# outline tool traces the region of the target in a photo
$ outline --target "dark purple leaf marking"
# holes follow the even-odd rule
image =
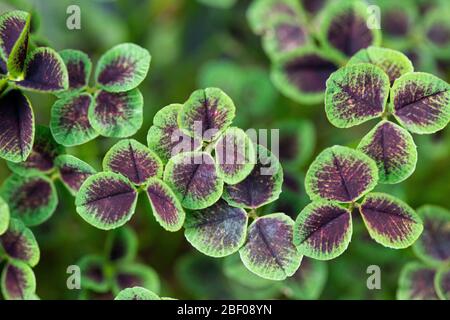
[[[138,286],[143,287],[155,292],[159,292],[159,288],[160,286],[158,276],[154,270],[149,267],[143,265],[137,264],[127,264],[119,267],[115,276],[114,290],[119,291],[124,289]]]
[[[264,278],[275,280],[283,280],[295,273],[300,265],[302,256],[298,252],[293,243],[293,223],[292,219],[281,213],[275,213],[259,218],[253,222],[248,231],[247,241],[244,246],[239,252],[244,265],[251,271]]]
[[[360,206],[359,210],[368,229],[369,233],[374,240],[388,247],[397,249],[402,248],[406,248],[416,241],[422,232],[423,228],[422,221],[410,207],[401,201],[389,195],[380,193],[369,193]]]
[[[36,240],[33,234],[30,229],[26,228],[24,224],[19,220],[13,218],[10,222],[9,228],[6,233],[0,236],[0,246],[8,256],[14,259],[20,260],[25,262],[31,266],[33,266],[37,264],[39,260],[39,248],[37,244]]]
[[[83,51],[74,50],[68,49],[70,50],[64,50],[59,53],[64,61],[67,68],[69,80],[69,89],[77,89],[82,88],[88,85],[89,78],[92,66],[91,62],[88,56]]]
[[[26,264],[17,261],[8,263],[5,267],[2,274],[2,290],[4,297],[10,300],[19,300],[30,299],[36,288],[36,282],[35,277],[32,270]]]
[[[185,236],[190,243],[201,252],[209,256],[217,257],[221,257],[229,255],[237,251],[244,244],[247,225],[247,213],[242,209],[229,206],[224,200],[220,200],[206,209],[189,212],[185,225]]]
[[[166,163],[171,157],[181,152],[193,151],[197,150],[201,145],[201,140],[198,138],[194,139],[186,134],[180,129],[177,121],[178,115],[183,105],[179,104],[171,104],[158,111],[153,120],[153,126],[148,130],[147,140],[149,148],[157,153],[160,158]]]
[[[302,6],[308,13],[315,14],[320,10],[323,8],[326,3],[326,0],[301,0],[300,3],[301,1]]]
[[[143,119],[142,117],[143,97],[139,90],[135,89],[125,92],[109,92],[101,90],[96,94],[94,106],[89,109],[89,118],[92,126],[102,135],[114,137],[126,137],[132,135],[141,127]]]
[[[358,149],[362,151],[376,162],[379,170],[379,179],[380,183],[397,183],[402,181],[410,176],[414,170],[417,160],[417,151],[413,140],[410,134],[403,128],[389,121],[382,121],[360,142]]]
[[[222,193],[223,187],[223,180],[217,174],[214,159],[208,154],[204,152],[191,152],[187,153],[182,153],[172,158],[168,163],[165,169],[164,175],[164,179],[182,202],[183,207],[190,209],[202,209],[211,205],[219,199]]]
[[[77,264],[81,270],[81,285],[83,290],[90,289],[96,292],[106,292],[110,287],[107,276],[105,273],[105,260],[102,256],[92,255],[87,255],[82,258]]]
[[[125,262],[134,259],[137,251],[137,237],[133,230],[127,227],[117,229],[112,233],[111,233],[107,243],[107,257],[109,261],[116,263],[121,262]]]
[[[433,133],[441,129],[447,125],[450,118],[450,86],[444,81],[430,74],[414,72],[406,74],[396,80],[391,90],[391,109],[396,117],[409,131],[420,134],[427,133]]]
[[[334,63],[314,53],[312,53],[296,57],[284,64],[283,68],[289,82],[302,92],[309,92],[313,93],[318,92],[323,92],[326,87],[326,81],[332,73],[338,69],[338,66]]]
[[[25,175],[28,173],[32,174],[38,172],[48,172],[54,168],[54,160],[64,149],[55,142],[49,128],[37,125],[36,129],[36,133],[33,146],[32,151],[26,160],[23,162],[15,164],[15,163],[10,164],[10,169],[14,172],[20,175]]]
[[[168,186],[163,181],[156,179],[151,179],[146,189],[146,191],[152,206],[153,212],[158,221],[166,230],[173,231],[178,231],[182,226],[184,222],[185,216],[184,210],[183,210],[179,201]]]
[[[147,74],[150,64],[151,57],[147,50],[135,44],[129,43],[124,43],[116,46],[107,51],[99,60],[95,74],[97,83],[105,90],[113,92],[122,92],[130,90],[137,87],[144,79]]]
[[[104,162],[104,169],[125,175],[133,184],[140,185],[146,182],[151,177],[162,177],[162,162],[155,154],[144,145],[133,139],[127,139],[119,142],[111,148],[109,152],[105,155]]]
[[[25,71],[24,69],[25,76],[24,80],[16,82],[21,87],[31,90],[55,92],[64,90],[68,88],[68,77],[67,70],[60,56],[56,52],[49,48],[44,48],[42,47],[35,50],[29,54],[25,63]]]
[[[89,107],[90,107],[93,100],[92,96],[88,94],[79,94],[81,95],[71,96],[59,100],[52,106],[51,125],[51,129],[54,136],[57,141],[62,144],[68,146],[78,145],[86,142],[97,136],[97,134],[90,124],[88,116]]]
[[[374,41],[374,37],[371,29],[368,28],[366,18],[360,14],[354,9],[352,8],[334,15],[328,27],[328,31],[326,37],[330,44],[347,56],[350,57],[361,49],[370,46]]]
[[[430,264],[437,265],[445,264],[450,261],[450,212],[443,208],[432,205],[424,205],[417,210],[418,213],[423,220],[424,230],[418,241],[414,243],[413,248],[415,252],[421,259]]]
[[[0,55],[0,75],[6,75],[8,72],[7,68],[6,63]],[[1,76],[0,78],[1,80]]]
[[[178,120],[180,127],[193,137],[200,137],[206,141],[211,141],[227,128],[231,123],[235,115],[235,107],[233,101],[221,90],[217,88],[207,88],[194,91],[189,98],[184,104],[178,116]]]
[[[433,24],[427,32],[427,37],[434,43],[438,46],[442,46],[443,47],[447,46],[450,42],[450,29],[444,25],[442,24]]]
[[[256,208],[276,200],[281,192],[283,180],[283,170],[277,158],[262,146],[258,146],[258,155],[256,164],[250,174],[242,181],[234,185],[225,185],[223,198],[231,205],[246,208]]]
[[[271,32],[267,32],[265,36],[268,42],[274,42],[273,44],[275,51],[275,53],[286,52],[293,50],[305,44],[308,40],[308,34],[304,27],[301,24],[293,23],[290,21],[281,21],[273,24]]]
[[[60,120],[60,125],[64,127],[69,128],[75,127],[81,130],[87,130],[91,128],[88,118],[88,111],[91,101],[91,97],[88,95],[80,95],[73,100],[70,108],[64,109],[61,115]],[[70,134],[70,129],[68,129],[66,134]]]
[[[28,226],[35,226],[47,220],[53,213],[56,208],[58,201],[55,188],[51,180],[45,176],[37,175],[28,176],[24,177],[14,174],[7,179],[4,183],[1,190],[3,196],[8,203],[12,217],[17,217],[23,221]]]
[[[367,156],[358,151],[346,147],[334,146],[323,151],[312,164],[307,173],[305,181],[306,190],[311,199],[324,199],[342,202],[351,202],[359,198],[365,193],[371,190],[376,185],[378,178],[378,172],[375,162]]]
[[[104,67],[98,78],[99,83],[106,85],[110,84],[121,83],[126,79],[132,77],[135,71],[136,63],[137,62],[125,57],[117,57],[116,60],[113,60],[110,65]]]
[[[303,209],[298,216],[294,228],[294,243],[302,254],[316,259],[325,260],[333,259],[343,253],[346,249],[350,241],[352,233],[352,226],[351,213],[346,209],[337,204],[330,202],[313,202]]]
[[[407,35],[410,29],[410,23],[409,18],[407,13],[400,10],[392,10],[385,12],[382,18],[382,30],[386,33],[395,37],[399,37]]]
[[[110,172],[103,172],[92,176],[86,180],[80,189],[76,199],[77,212],[89,223],[101,229],[107,230],[121,226],[129,220],[134,212],[137,198],[137,192],[127,179],[118,174]]]
[[[374,65],[366,63],[353,64],[340,69],[329,78],[326,83],[326,96],[325,100],[327,117],[332,124],[341,128],[345,128],[357,125],[371,119],[381,115],[385,107],[389,91],[389,78],[383,70]]]
[[[88,164],[81,160],[74,157],[70,155],[62,155],[57,158],[55,163],[59,170],[60,178],[64,184],[68,187],[69,191],[74,195],[78,192],[81,186],[87,178],[96,173],[96,171]]]
[[[438,300],[434,285],[434,281],[436,270],[414,262],[406,265],[402,271],[400,277],[397,295],[398,300]]]

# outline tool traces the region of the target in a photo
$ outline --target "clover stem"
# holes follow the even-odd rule
[[[383,120],[388,120],[388,119],[390,115],[390,113],[387,109],[386,107],[386,110],[382,113],[381,118]]]
[[[143,191],[145,191],[146,187],[145,185],[142,185],[137,188],[137,192],[140,193]]]
[[[0,94],[2,94],[8,87],[8,83],[7,81],[3,81],[3,83],[1,79],[0,82]]]
[[[98,88],[96,87],[86,87],[85,91],[90,94],[93,95],[98,91]]]
[[[259,217],[256,211],[256,209],[250,209],[252,210],[248,211],[248,215],[250,219],[251,218],[255,220]]]
[[[355,202],[351,202],[349,205],[348,209],[351,213],[355,207],[356,202],[355,204]]]
[[[52,173],[50,177],[51,180],[54,181],[58,180],[60,177],[60,175],[58,171],[56,171]]]

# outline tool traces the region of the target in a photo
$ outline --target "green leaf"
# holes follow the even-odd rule
[[[2,273],[1,282],[1,286],[3,297],[7,300],[34,300],[35,296],[36,285],[36,281],[35,276],[32,269],[26,264],[24,262],[11,260],[6,265],[3,269]]]
[[[118,173],[128,178],[134,185],[142,185],[147,183],[152,177],[161,178],[163,174],[163,164],[157,155],[144,145],[133,139],[126,139],[118,142],[109,149],[103,160],[103,169],[106,171],[110,171]]]
[[[26,226],[36,226],[44,222],[50,218],[56,209],[58,202],[56,190],[52,181],[48,178],[42,175],[24,177],[14,174],[5,180],[0,190],[0,194],[9,205],[10,212],[12,217],[18,218],[24,222]]]
[[[405,265],[400,274],[397,292],[397,299],[400,300],[438,300],[438,298],[434,286],[434,280],[436,272],[435,269],[428,267],[417,262],[412,262]]]
[[[75,197],[81,186],[86,179],[97,172],[89,164],[73,156],[67,154],[58,156],[55,160],[55,165],[59,172],[59,177],[61,181],[68,190]]]
[[[126,92],[113,93],[102,90],[97,92],[94,98],[94,103],[90,105],[88,112],[89,121],[92,127],[100,134],[107,137],[124,138],[133,135],[139,130],[142,125],[143,119],[143,97],[141,93],[137,88]]]
[[[36,128],[36,132],[31,153],[25,161],[18,163],[8,162],[8,167],[15,173],[22,176],[27,176],[39,174],[48,174],[53,170],[55,165],[54,162],[57,156],[66,150],[54,140],[49,128],[47,127],[38,125]]]
[[[147,142],[150,149],[157,153],[161,160],[165,163],[173,156],[181,152],[196,151],[202,147],[201,140],[202,139],[190,137],[183,133],[179,127],[177,121],[179,113],[183,105],[179,104],[171,104],[160,109],[153,118],[153,124],[150,128],[147,135]]]
[[[238,111],[241,116],[236,119],[236,125],[243,127],[242,122],[246,123],[250,120],[253,121],[255,117],[263,117],[270,112],[277,98],[277,92],[272,83],[267,70],[257,66],[245,66],[233,61],[221,59],[206,62],[200,69],[197,79],[199,88],[214,87],[220,88],[232,98],[236,106],[246,106]]]
[[[421,219],[412,208],[402,201],[392,196],[381,193],[369,193],[361,204],[359,210],[371,237],[377,242],[387,247],[397,249],[401,249],[411,246],[419,237],[423,230],[423,224]]]
[[[400,124],[413,133],[422,134],[428,134],[433,133],[442,129],[447,125],[450,119],[450,85],[444,81],[431,74],[418,72],[406,74],[396,80],[391,89],[389,110],[394,116]]]
[[[330,75],[339,68],[335,59],[327,53],[312,46],[308,46],[294,50],[278,58],[272,66],[271,77],[274,85],[283,95],[297,102],[304,104],[315,104],[322,103],[326,86],[326,82]]]
[[[170,187],[164,182],[157,178],[151,178],[146,187],[146,192],[151,205],[154,217],[165,230],[173,232],[180,230],[184,224],[185,218],[185,213],[180,202]]]
[[[282,55],[293,51],[299,48],[308,46],[312,43],[309,32],[303,21],[297,20],[293,20],[292,17],[286,16],[278,16],[272,20],[272,22],[263,35],[263,47],[267,55],[273,60],[275,60]]]
[[[69,79],[69,83],[68,92],[64,92],[64,94],[69,93],[76,91],[80,91],[84,89],[88,86],[91,72],[92,68],[92,63],[88,55],[80,50],[67,49],[59,52],[59,54],[67,67]]]
[[[370,12],[367,5],[363,2],[348,0],[344,0],[338,2],[332,3],[325,8],[322,14],[320,24],[320,29],[318,33],[318,39],[324,50],[335,55],[343,61],[352,56],[361,49],[371,46],[378,46],[381,41],[381,33],[379,29],[375,28],[371,28],[369,23],[373,17],[370,16]]]
[[[351,240],[352,234],[352,220],[350,211],[336,203],[330,202],[320,201],[318,202],[313,202],[306,206],[299,214],[295,222],[294,231],[294,243],[297,247],[300,253],[308,257],[320,260],[328,260],[333,259],[341,255],[347,248]]]
[[[390,84],[388,75],[380,68],[372,64],[366,63],[360,63],[347,66],[340,69],[332,74],[326,83],[325,104],[325,109],[328,120],[335,126],[339,128],[348,128],[378,117],[384,112],[389,93]]]
[[[5,201],[1,196],[0,198],[0,235],[4,234],[7,230],[9,225],[10,219],[10,213],[8,204]]]
[[[100,57],[96,67],[95,76],[96,81],[102,89],[111,92],[121,92],[128,91],[137,87],[145,78],[150,66],[151,56],[147,50],[133,43],[123,43],[112,48]]]
[[[134,287],[132,288],[127,288],[119,292],[117,296],[116,296],[114,300],[161,300],[161,298],[157,295],[151,291],[141,287]]]
[[[447,267],[443,267],[436,273],[434,281],[434,284],[436,292],[439,298],[443,300],[450,300],[450,269]]]
[[[398,51],[386,48],[378,47],[372,47],[372,46],[365,49],[362,49],[355,54],[348,62],[347,65],[351,65],[361,63],[370,63],[375,65],[382,69],[389,77],[390,83],[392,85],[396,79],[405,74],[414,71],[414,67],[408,57],[402,53]]]
[[[257,149],[257,162],[253,168],[252,172],[242,181],[234,185],[225,185],[224,189],[223,198],[225,200],[232,206],[244,208],[256,209],[274,201],[277,200],[282,190],[283,178],[283,169],[277,157],[264,147],[258,144]]]
[[[450,32],[450,23],[447,18],[447,14],[448,6],[443,5],[441,6],[436,6],[426,13],[425,17],[423,19],[424,30],[426,45],[431,51],[435,57],[444,59],[448,59],[450,52],[450,40],[449,36]]]
[[[261,277],[250,271],[245,267],[240,258],[239,254],[234,254],[227,257],[223,260],[223,271],[226,277],[233,282],[235,282],[240,285],[248,288],[252,290],[259,291],[269,287],[274,287],[277,292],[280,288],[280,285],[282,282],[266,279]]]
[[[196,249],[206,255],[214,257],[222,257],[227,256],[238,251],[240,247],[244,244],[246,236],[248,218],[245,210],[229,206],[225,201],[220,200],[206,209],[189,212],[186,218],[185,227],[185,237]]]
[[[26,160],[32,149],[35,131],[35,119],[32,107],[30,102],[24,94],[19,90],[11,90],[0,96],[0,119],[3,119],[0,123],[0,157],[12,162],[21,162]]]
[[[178,122],[182,130],[191,137],[200,138],[205,141],[211,141],[215,139],[230,126],[235,115],[235,106],[231,98],[218,88],[207,88],[194,91],[189,98],[183,105],[178,115]]]
[[[222,196],[224,182],[222,178],[217,174],[214,159],[208,154],[204,152],[185,152],[177,155],[170,159],[165,168],[164,175],[164,180],[180,200],[183,207],[194,210],[202,209],[208,207],[217,201]]]
[[[113,284],[113,290],[116,294],[122,290],[128,288],[137,286],[145,288],[158,294],[160,290],[160,281],[158,275],[155,270],[145,265],[137,264],[125,264],[118,267],[116,272],[115,277]]]
[[[294,275],[283,282],[283,288],[282,290],[288,298],[292,299],[311,300],[319,299],[327,280],[328,270],[325,262],[314,260],[315,259],[304,258],[300,267]]]
[[[83,144],[94,139],[99,135],[91,125],[88,118],[88,114],[90,107],[94,102],[94,101],[91,95],[86,93],[80,93],[82,94],[69,95],[57,100],[52,107],[51,112],[50,129],[56,141],[65,146],[74,146]]]
[[[414,252],[426,263],[435,266],[446,264],[450,263],[450,245],[449,247],[450,239],[450,211],[441,207],[433,205],[425,205],[416,210],[418,214],[422,219],[424,227],[423,233],[413,245]]]
[[[273,20],[280,16],[284,16],[289,17],[294,20],[302,16],[300,7],[298,1],[294,0],[256,0],[252,1],[247,11],[247,19],[253,32],[257,34],[263,34],[270,26]]]
[[[7,57],[7,68],[10,75],[14,78],[19,78],[23,76],[23,71],[28,49],[31,15],[22,11],[13,11],[3,15],[0,19],[0,37],[5,41],[2,47],[5,48],[9,45],[12,39],[5,39],[3,32],[11,32],[8,38],[16,36],[15,31],[21,31],[16,40]],[[16,26],[8,27],[9,23]],[[14,19],[17,23],[12,23]]]
[[[42,92],[57,93],[68,89],[69,83],[69,79],[67,69],[62,59],[57,52],[50,48],[46,47],[38,47],[28,54],[25,63],[23,80],[20,80],[15,83],[18,87],[28,91]]]
[[[238,183],[245,179],[252,171],[254,167],[256,159],[255,146],[247,134],[243,130],[236,127],[229,127],[217,141],[215,145],[215,157],[217,165],[217,171],[219,175],[221,175],[225,183],[233,185]]]
[[[22,261],[32,267],[36,266],[40,258],[40,252],[38,244],[31,230],[26,227],[19,219],[11,219],[8,230],[4,234],[0,236],[0,246],[9,258]]]
[[[184,289],[197,299],[229,299],[232,297],[232,293],[229,287],[229,280],[223,276],[222,266],[219,259],[212,258],[202,254],[192,252],[182,256],[181,258],[177,260],[175,271],[178,281]]]
[[[381,121],[365,136],[363,137],[358,146],[357,149],[363,152],[375,161],[378,167],[379,183],[396,184],[406,179],[415,171],[417,160],[417,148],[411,135],[403,128],[389,121]]]
[[[104,270],[105,261],[103,257],[95,255],[89,255],[85,256],[76,263],[80,267],[81,273],[81,285],[83,290],[88,289],[97,292],[106,292],[110,289],[110,285]]]
[[[251,271],[261,277],[272,280],[283,280],[293,275],[299,267],[302,259],[302,255],[297,250],[293,243],[293,231],[294,221],[289,217],[282,213],[274,213],[257,219],[249,226],[247,241],[239,252],[244,265]]]
[[[341,202],[354,202],[370,191],[377,185],[378,179],[378,170],[375,162],[362,152],[347,147],[339,146],[333,146],[322,151],[313,162],[306,173],[305,184],[306,192],[312,200],[318,200],[323,199]]]
[[[110,172],[102,172],[91,176],[83,183],[76,197],[75,203],[77,212],[88,223],[100,229],[107,230],[118,228],[130,220],[135,211],[138,196],[137,191],[134,186],[130,183],[128,179],[119,174]]]
[[[106,256],[109,262],[117,263],[121,263],[128,262],[132,261],[136,256],[138,248],[138,241],[137,237],[135,233],[130,227],[125,226],[112,231],[114,232],[109,233],[106,244]]]
[[[275,128],[279,128],[279,157],[284,169],[285,168],[291,168],[295,170],[309,160],[313,153],[316,142],[316,132],[313,124],[311,121],[302,119],[289,119],[276,122],[273,126]]]

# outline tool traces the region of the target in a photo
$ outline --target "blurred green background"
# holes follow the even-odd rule
[[[294,187],[288,185],[279,203],[264,210],[284,210],[294,218],[308,201],[304,192],[303,177],[313,157],[326,147],[336,144],[354,146],[375,125],[373,121],[348,129],[336,129],[326,119],[323,105],[301,105],[284,97],[272,86],[269,75],[270,63],[262,49],[259,37],[251,32],[245,14],[251,0],[238,0],[232,7],[224,8],[207,5],[216,1],[174,0],[53,0],[20,1],[16,0],[0,0],[0,13],[15,8],[33,12],[34,40],[59,50],[70,48],[79,49],[88,53],[94,63],[100,55],[112,46],[122,42],[134,42],[148,49],[153,57],[147,80],[139,87],[144,96],[144,124],[134,137],[143,143],[154,114],[165,105],[184,102],[195,88],[217,85],[232,97],[237,107],[236,125],[244,128],[280,128],[282,134],[291,130],[286,121],[308,120],[315,128],[300,131],[300,149],[295,151],[302,160],[286,167],[286,175],[293,180]],[[139,261],[154,268],[160,276],[162,285],[161,295],[179,298],[294,298],[287,285],[280,290],[276,284],[266,283],[261,287],[239,281],[236,273],[246,274],[244,270],[232,270],[234,257],[222,259],[204,257],[187,243],[182,232],[170,233],[163,230],[153,218],[149,204],[141,197],[135,214],[129,224],[137,233],[139,241]],[[349,250],[335,260],[318,263],[328,274],[324,288],[309,298],[340,299],[394,299],[399,272],[406,262],[415,259],[411,249],[395,251],[383,247],[370,240],[360,220],[355,218],[355,230]],[[69,299],[79,297],[80,292],[66,288],[66,268],[87,254],[102,254],[107,233],[85,223],[75,211],[74,198],[58,183],[59,206],[52,219],[33,230],[41,247],[41,261],[35,269],[38,296],[43,299]],[[415,208],[425,204],[434,204],[450,208],[450,127],[431,136],[413,136],[418,147],[419,159],[416,172],[402,184],[377,188],[397,196]],[[101,137],[84,145],[67,149],[71,153],[100,170],[103,154],[118,140]],[[51,107],[55,98],[49,95],[32,94],[30,98],[34,107],[37,123],[48,125]],[[382,272],[382,290],[368,290],[366,286],[366,269],[371,264],[379,265]],[[66,26],[67,7],[74,4],[81,8],[81,30],[68,30]],[[450,74],[443,59],[425,71],[434,71],[440,68],[440,76],[449,80]],[[5,161],[0,161],[0,182],[10,174]],[[431,6],[435,1],[427,1]]]

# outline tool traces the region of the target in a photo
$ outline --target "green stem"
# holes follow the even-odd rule
[[[59,179],[60,177],[60,175],[58,171],[55,171],[55,172],[51,174],[50,179],[53,181],[55,181]]]
[[[249,219],[250,218],[254,220],[258,219],[259,216],[258,215],[256,209],[252,209],[249,211],[248,212]]]

